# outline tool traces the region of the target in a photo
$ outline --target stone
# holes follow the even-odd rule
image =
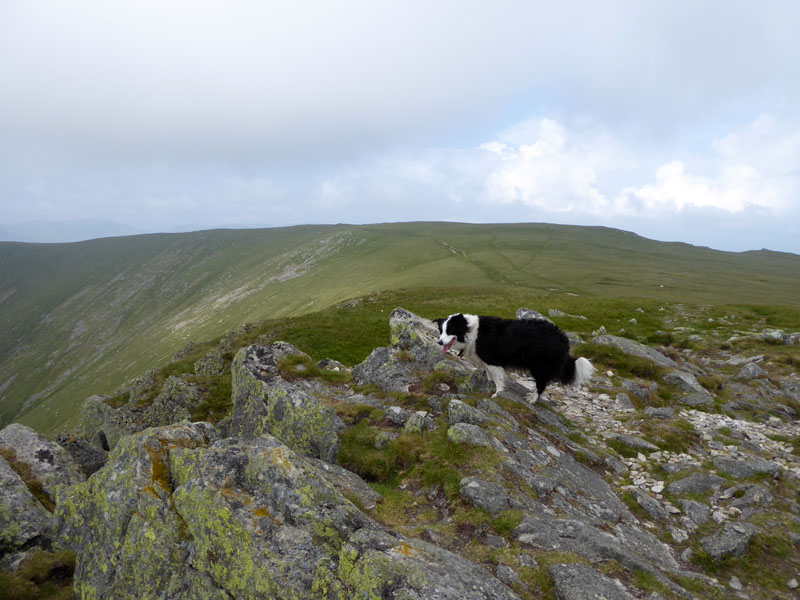
[[[730,556],[741,556],[745,554],[753,537],[760,529],[752,524],[746,523],[727,523],[718,531],[712,535],[701,539],[701,544],[704,550],[713,558],[717,560]]]
[[[353,381],[359,385],[373,384],[387,391],[407,392],[410,385],[418,381],[417,373],[432,371],[439,363],[456,360],[442,352],[436,341],[438,337],[438,329],[432,321],[418,316],[402,308],[395,308],[390,315],[390,334],[391,346],[377,348],[361,363],[353,368]]]
[[[609,439],[613,439],[632,449],[654,452],[659,450],[659,448],[653,444],[639,437],[625,434],[615,434]]]
[[[741,380],[745,380],[745,381],[758,378],[765,378],[768,376],[765,370],[753,362],[749,362],[736,374],[735,378]]]
[[[499,484],[481,479],[477,477],[466,477],[461,480],[460,485],[460,496],[473,505],[483,509],[493,515],[511,508],[510,500],[508,492]]]
[[[603,560],[613,559],[630,569],[641,569],[652,573],[655,568],[671,571],[677,570],[678,566],[671,553],[669,547],[652,535],[625,524],[618,524],[615,528],[615,535],[584,522],[572,519],[537,518],[526,514],[520,524],[512,532],[512,538],[521,544],[546,551],[575,552],[593,562]]]
[[[407,420],[404,427],[404,431],[411,433],[419,433],[426,431],[433,430],[436,426],[434,419],[428,411],[416,411]]]
[[[618,407],[624,410],[630,410],[635,409],[635,407],[629,396],[625,393],[618,393],[615,398],[615,402]]]
[[[629,393],[639,398],[643,402],[649,402],[651,396],[652,390],[648,387],[635,380],[627,379],[623,379],[621,382],[622,387]]]
[[[670,419],[674,418],[676,413],[674,409],[669,407],[645,407],[644,412],[648,417],[655,418],[666,419]]]
[[[714,467],[719,471],[740,479],[761,475],[767,475],[771,477],[776,477],[780,475],[782,471],[781,466],[775,462],[757,459],[745,460],[741,460],[724,457],[718,457],[713,460]]]
[[[333,410],[300,387],[285,380],[278,373],[278,363],[285,356],[299,352],[292,346],[283,342],[277,342],[267,347],[255,345],[240,349],[234,358],[232,366],[232,408],[227,419],[226,429],[230,435],[252,440],[265,433],[270,433],[286,444],[296,452],[333,463],[337,460],[339,441],[338,432],[344,425]]]
[[[652,519],[656,520],[665,521],[669,520],[670,515],[656,499],[641,490],[636,489],[631,492],[641,508],[645,510]]]
[[[689,493],[703,494],[717,489],[723,485],[726,480],[716,475],[705,473],[693,473],[687,477],[673,481],[667,486],[668,491],[673,494],[678,495]]]
[[[526,308],[519,308],[516,312],[516,319],[529,319],[533,320],[538,319],[544,320],[552,323],[552,321],[547,317],[535,310]]]
[[[396,426],[404,426],[411,417],[413,413],[411,411],[399,406],[393,405],[386,408],[385,413],[385,418]]]
[[[547,571],[552,579],[556,591],[556,595],[559,600],[589,600],[602,598],[606,600],[634,600],[634,596],[628,593],[619,581],[601,574],[590,566],[582,564],[565,564],[555,563],[547,566]]]
[[[310,464],[314,466],[323,477],[343,494],[347,498],[356,500],[357,506],[368,511],[374,510],[378,504],[384,501],[383,496],[374,490],[360,477],[356,474],[339,466],[317,459],[307,458]]]
[[[707,522],[710,517],[710,510],[707,504],[687,499],[679,499],[678,502],[692,525],[691,529],[696,529]]]
[[[733,589],[737,591],[741,591],[744,589],[742,584],[740,580],[735,576],[731,576],[730,580],[728,585]]]
[[[45,492],[55,501],[61,488],[66,487],[79,483],[86,478],[70,454],[59,445],[46,439],[29,427],[15,423],[7,426],[0,433],[0,448],[7,448],[14,452],[14,460],[27,464],[33,476],[40,481]]]
[[[52,542],[54,530],[52,514],[35,498],[21,478],[4,458],[0,455],[0,556],[8,552],[14,552],[35,544],[41,541],[48,545]]]
[[[493,548],[500,549],[505,548],[509,546],[508,541],[504,537],[492,534],[487,534],[485,540],[486,544]]]
[[[471,394],[473,393],[488,396],[495,392],[495,385],[488,377],[487,372],[483,369],[474,369],[470,371],[466,377],[458,386],[458,392],[462,394]]]
[[[195,362],[193,366],[195,374],[206,376],[218,376],[223,374],[226,370],[226,366],[222,350],[219,348],[213,350]]]
[[[771,504],[774,499],[772,492],[768,489],[759,485],[750,485],[746,484],[726,489],[721,498],[732,498],[731,503],[731,507],[742,508],[764,506]],[[736,495],[743,490],[744,494],[739,497]]]
[[[212,426],[200,423],[150,429],[123,439],[109,457],[109,463],[87,481],[71,488],[56,511],[61,535],[78,556],[74,582],[78,597],[159,597],[167,590],[182,590],[197,598],[317,598],[323,589],[340,597],[374,597],[390,587],[405,597],[439,597],[450,600],[467,597],[509,600],[518,598],[490,573],[462,558],[420,540],[405,538],[384,530],[364,515],[319,471],[320,462],[303,458],[269,434],[250,440],[231,438],[220,440]]]
[[[510,413],[501,407],[495,402],[487,398],[483,398],[478,401],[477,408],[482,411],[496,421],[503,422],[510,425],[517,426],[517,421]]]
[[[527,590],[528,586],[523,582],[517,573],[512,568],[505,565],[499,565],[496,570],[497,578],[511,588],[518,587]]]
[[[484,569],[446,550],[420,540],[408,539],[377,529],[364,528],[349,537],[340,550],[336,575],[344,588],[338,597],[365,598],[394,598],[450,600],[519,600],[518,596],[503,583]]]
[[[448,439],[452,442],[464,443],[472,445],[483,446],[502,450],[503,446],[499,441],[487,432],[478,426],[466,423],[457,423],[449,428],[447,432]]]
[[[454,399],[450,401],[447,407],[447,422],[452,425],[458,423],[467,423],[475,425],[482,425],[491,421],[491,417],[481,410],[473,407],[459,400]]]
[[[678,400],[683,404],[694,407],[704,406],[713,404],[713,397],[707,393],[695,393],[691,394],[687,394]]]
[[[91,443],[79,436],[67,434],[58,434],[55,441],[70,454],[85,477],[88,477],[101,468],[107,460],[107,452],[98,446]]]
[[[106,398],[99,396],[92,396],[86,399],[81,407],[81,418],[83,426],[83,437],[90,443],[107,451],[113,448],[122,437],[155,426],[165,425],[190,419],[192,409],[198,406],[202,400],[196,385],[186,382],[180,377],[170,376],[164,384],[160,392],[143,411],[139,405],[130,402],[122,407],[114,408],[106,403]]]
[[[649,360],[659,366],[666,368],[676,368],[678,365],[671,359],[654,349],[627,338],[611,335],[598,335],[593,340],[594,343],[615,347],[628,354]]]
[[[683,370],[676,369],[669,372],[664,375],[664,381],[668,384],[673,385],[683,392],[685,396],[681,400],[682,403],[688,404],[693,406],[711,403],[713,402],[713,398],[709,392],[699,383],[693,374]]]

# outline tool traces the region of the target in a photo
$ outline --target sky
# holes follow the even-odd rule
[[[280,226],[307,223],[367,223],[428,220],[470,222],[542,222],[615,227],[652,238],[736,251],[766,248],[800,254],[800,3],[792,1],[563,1],[559,2],[383,1],[83,1],[0,0],[0,238],[57,241],[70,237],[227,227]]]

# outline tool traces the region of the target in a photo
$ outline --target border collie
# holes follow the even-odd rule
[[[477,366],[485,368],[496,387],[495,397],[505,390],[506,377],[505,369],[526,369],[535,378],[537,392],[540,397],[549,382],[554,381],[569,385],[580,385],[589,381],[595,370],[589,360],[583,357],[575,359],[569,353],[569,342],[565,333],[551,322],[541,319],[520,319],[516,320],[457,313],[446,318],[434,319],[440,333],[438,343],[446,354],[452,348],[461,356]]]

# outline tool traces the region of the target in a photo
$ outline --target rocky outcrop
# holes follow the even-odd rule
[[[49,545],[52,541],[53,535],[53,525],[51,513],[33,495],[17,472],[11,466],[6,459],[0,456],[0,556],[17,551],[35,544]]]
[[[411,384],[419,380],[421,374],[428,373],[441,363],[449,360],[437,344],[438,330],[435,324],[404,309],[398,308],[393,310],[390,316],[390,334],[391,346],[376,349],[361,363],[354,368],[353,375],[354,381],[359,384],[372,384],[388,391],[407,392]],[[460,369],[465,375],[474,370],[464,364]]]
[[[252,439],[269,432],[298,453],[332,462],[336,461],[339,443],[337,432],[344,426],[335,412],[301,388],[284,379],[280,374],[279,367],[281,359],[291,355],[300,355],[299,351],[288,343],[279,342],[267,347],[254,345],[241,349],[235,356],[232,367],[232,395],[233,407],[226,427],[230,435]]]
[[[458,358],[441,354],[432,322],[397,308],[390,319],[390,347],[376,349],[352,374],[359,388],[346,384],[348,367],[330,360],[317,363],[290,344],[250,345],[237,351],[226,341],[225,357],[235,354],[232,370],[232,409],[218,427],[189,421],[195,382],[214,375],[174,377],[160,392],[137,393],[137,404],[94,397],[85,403],[86,437],[64,436],[58,442],[79,460],[83,474],[54,483],[55,515],[48,512],[18,467],[0,461],[0,562],[13,565],[31,548],[67,547],[76,552],[75,588],[80,598],[315,598],[329,600],[356,598],[510,599],[515,598],[659,598],[726,597],[725,586],[754,598],[790,598],[790,575],[800,569],[795,549],[800,533],[800,460],[797,456],[793,394],[798,380],[787,360],[777,366],[762,357],[696,356],[690,351],[671,351],[672,363],[631,380],[609,372],[594,379],[590,390],[555,386],[534,406],[523,399],[535,383],[523,374],[509,373],[513,393],[494,399],[484,374]],[[48,455],[64,452],[15,425],[0,436],[44,451],[18,451],[25,469],[47,480]],[[755,561],[779,572],[764,584],[749,566]],[[743,367],[757,362],[768,376],[737,377]],[[695,410],[685,398],[702,397],[714,412]],[[718,580],[703,574],[709,564]]]
[[[395,597],[512,599],[518,597],[483,569],[446,550],[384,530],[348,501],[313,461],[302,458],[272,436],[266,434],[250,440],[231,438],[220,440],[212,427],[198,423],[151,429],[124,439],[112,454],[108,464],[86,483],[76,486],[57,510],[60,537],[77,552],[76,589],[81,597],[138,598],[162,596],[204,598],[318,598]]]
[[[170,376],[152,401],[143,406],[140,398],[136,401],[133,395],[136,386],[131,392],[131,397],[127,404],[119,407],[111,406],[105,397],[93,396],[85,400],[81,408],[81,414],[83,426],[83,437],[92,444],[107,450],[113,449],[122,437],[154,426],[163,425],[190,419],[192,409],[201,403],[201,399],[196,386],[185,381],[181,377]]]
[[[61,488],[70,486],[85,480],[85,477],[70,454],[59,445],[46,439],[28,427],[18,424],[10,424],[0,432],[0,448],[13,450],[15,460],[25,464],[31,470],[31,475],[40,482],[45,493],[55,500]]]

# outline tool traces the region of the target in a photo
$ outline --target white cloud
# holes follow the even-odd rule
[[[493,141],[482,144],[478,149],[493,154],[496,158],[495,163],[485,177],[484,200],[491,203],[504,204],[520,203],[524,206],[562,213],[585,211],[594,214],[605,212],[609,202],[599,186],[599,177],[607,171],[622,168],[626,161],[618,143],[605,134],[594,131],[572,132],[553,119],[545,118],[534,122],[528,121],[501,136],[507,141]],[[516,144],[506,142],[515,139]]]

